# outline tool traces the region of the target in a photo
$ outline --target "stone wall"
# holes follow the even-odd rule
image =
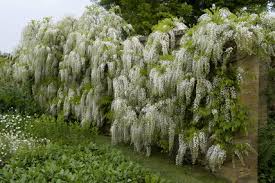
[[[243,77],[241,84],[240,100],[243,105],[247,107],[249,113],[250,125],[248,131],[248,136],[240,136],[237,141],[242,142],[246,142],[251,143],[253,147],[258,153],[258,129],[266,124],[267,120],[267,103],[265,94],[267,86],[267,65],[268,59],[262,59],[255,56],[239,56],[238,60],[237,65],[242,68],[244,72]],[[241,165],[240,161],[235,160],[233,164],[232,161],[228,161],[218,174],[230,179],[231,182],[238,183],[256,183],[258,178],[257,175],[258,161],[258,157],[256,153],[251,153],[245,160],[245,166]]]

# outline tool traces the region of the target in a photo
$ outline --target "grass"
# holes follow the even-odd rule
[[[164,178],[173,182],[178,183],[220,183],[229,182],[225,179],[211,174],[207,171],[200,167],[194,166],[184,166],[180,167],[176,166],[174,162],[170,160],[165,154],[153,152],[151,156],[147,157],[139,153],[134,152],[132,147],[130,147],[127,145],[118,145],[113,147],[119,150],[132,161],[137,162],[144,167],[155,173],[159,174]],[[102,136],[96,136],[95,143],[102,144],[111,145],[111,141],[110,137]]]

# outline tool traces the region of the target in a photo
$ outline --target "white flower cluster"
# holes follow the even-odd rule
[[[251,36],[250,32],[252,26],[248,23],[254,19],[252,14],[244,24],[233,18],[232,14],[226,10],[219,10],[221,18],[221,22],[215,22],[214,15],[205,15],[201,18],[200,23],[192,34],[184,35],[181,40],[182,47],[178,51],[168,50],[171,46],[167,36],[159,32],[156,32],[150,35],[146,43],[143,52],[140,46],[137,53],[140,59],[135,63],[131,62],[131,66],[141,68],[140,70],[147,70],[148,80],[142,80],[142,75],[136,75],[139,79],[135,78],[140,82],[135,82],[129,81],[128,85],[134,86],[145,87],[146,94],[144,99],[148,102],[157,104],[156,96],[162,99],[165,98],[175,98],[181,103],[173,106],[171,111],[180,111],[180,115],[167,112],[162,113],[162,108],[157,108],[160,114],[155,115],[151,115],[151,118],[146,120],[150,134],[157,129],[157,125],[164,122],[158,119],[159,115],[164,119],[169,116],[171,120],[167,125],[161,125],[162,131],[166,130],[168,124],[169,151],[173,146],[176,127],[184,130],[185,121],[184,116],[186,107],[193,103],[193,121],[199,123],[202,117],[199,110],[200,107],[204,107],[211,108],[213,100],[212,91],[218,87],[224,78],[216,78],[216,76],[210,76],[210,70],[214,71],[220,68],[226,70],[230,61],[231,57],[235,52],[235,48],[230,45],[225,49],[226,44],[230,42],[235,42],[240,50],[249,54],[251,49],[254,49],[256,45],[267,50],[262,44],[260,32],[262,32],[258,25]],[[213,133],[213,128],[217,122],[218,115],[224,115],[227,120],[232,122],[231,111],[232,102],[237,98],[237,92],[235,88],[231,86],[221,90],[220,98],[225,105],[223,109],[209,109],[213,111],[212,118],[207,125],[208,133]],[[177,164],[181,164],[186,148],[190,148],[193,162],[195,164],[200,148],[202,155],[208,152],[208,135],[201,131],[193,135],[192,141],[183,143],[180,146],[177,158]],[[127,97],[128,105],[136,109],[137,119],[139,123],[135,124],[137,131],[143,128],[145,120],[141,121],[143,115],[142,110],[142,105],[133,102]],[[167,54],[172,53],[174,58],[173,61],[163,61],[162,56]],[[259,41],[251,41],[246,44],[243,43],[243,34],[249,38],[255,39],[256,36]],[[212,167],[219,165],[222,161],[210,161]],[[126,48],[125,53],[129,53],[130,46]],[[153,131],[150,130],[151,123],[155,127]],[[160,38],[164,40],[166,44],[160,42]],[[137,141],[144,142],[148,139],[140,140]],[[272,55],[272,50],[267,53]],[[142,138],[142,133],[138,136]],[[155,119],[154,123],[150,122]],[[132,45],[140,45],[136,43]]]
[[[123,42],[123,54],[121,59],[122,61],[122,68],[123,66],[122,73],[124,74],[128,73],[134,65],[142,66],[143,64],[143,58],[141,54],[143,52],[144,46],[140,43],[139,38],[140,37],[133,37],[129,39],[128,39]]]
[[[20,115],[9,115],[5,114],[5,115],[0,114],[0,161],[3,161],[10,156],[15,153],[18,149],[23,148],[32,148],[41,143],[46,143],[50,142],[46,139],[39,139],[35,138],[30,135],[25,133],[24,130],[24,125],[25,125],[31,122],[31,117],[29,116],[24,117]]]
[[[206,158],[208,162],[209,168],[213,171],[217,170],[216,169],[216,168],[220,168],[224,161],[225,161],[226,157],[226,152],[221,148],[219,144],[215,145],[212,145],[208,150],[206,156]]]
[[[249,54],[250,49],[254,49],[255,45],[261,43],[253,41],[245,45],[239,40],[245,34],[250,37],[245,30],[250,30],[248,21],[244,24],[233,19],[230,12],[226,10],[218,10],[221,17],[221,22],[215,22],[214,15],[205,15],[201,18],[200,23],[192,34],[184,35],[181,40],[181,49],[174,51],[171,42],[174,42],[173,37],[166,33],[159,32],[155,32],[150,35],[144,47],[135,39],[131,38],[124,42],[124,48],[123,67],[131,71],[132,67],[139,71],[139,74],[130,75],[124,70],[119,77],[114,80],[114,89],[117,97],[121,97],[125,99],[126,108],[136,109],[130,111],[135,113],[135,121],[132,125],[132,137],[131,141],[134,145],[136,150],[143,150],[147,151],[147,156],[150,152],[150,146],[154,144],[152,137],[158,135],[160,139],[168,138],[170,152],[173,148],[177,128],[182,131],[186,130],[184,126],[185,121],[199,123],[202,118],[200,111],[200,107],[205,107],[212,111],[211,118],[205,127],[206,131],[199,129],[199,131],[193,134],[190,141],[185,141],[183,135],[179,135],[179,147],[176,159],[176,164],[181,164],[187,148],[189,148],[191,153],[193,163],[195,163],[200,153],[204,155],[211,153],[208,142],[208,133],[212,134],[219,115],[224,115],[226,120],[232,122],[231,106],[237,97],[237,92],[234,87],[222,88],[220,98],[225,107],[220,109],[212,108],[214,98],[212,94],[213,90],[220,86],[223,79],[215,76],[211,76],[210,71],[215,71],[221,69],[226,70],[233,54],[235,54],[235,49],[230,45],[224,49],[227,43],[231,42],[235,42],[238,48]],[[137,98],[138,95],[133,95],[129,98],[129,89],[142,88],[142,100],[147,102],[134,102],[132,98]],[[213,170],[223,162],[222,157],[216,157],[215,152],[211,157],[209,162]],[[172,99],[178,101],[177,105],[174,101],[168,111],[167,105],[159,105],[163,100]],[[191,107],[190,104],[193,104],[192,119],[186,119],[185,115],[187,107]],[[115,125],[122,122],[120,114],[126,115],[125,113],[114,111],[118,114]],[[172,61],[162,60],[168,53],[174,57]],[[122,83],[118,84],[120,77],[124,78]],[[215,151],[220,151],[217,146],[213,147]],[[140,73],[145,70],[146,74],[142,76]],[[131,57],[128,53],[134,53]]]
[[[143,53],[145,61],[149,63],[152,62],[157,61],[159,56],[159,52],[162,52],[163,55],[168,54],[169,48],[169,35],[166,33],[159,32],[155,32],[149,35],[148,40]]]
[[[168,65],[162,65],[163,68],[165,68],[165,73],[160,73],[157,68],[153,68],[150,72],[149,77],[150,81],[151,91],[153,95],[161,96],[169,94],[170,93],[166,93],[172,88],[175,88],[175,83],[177,82],[173,82],[173,68],[171,68],[171,66],[167,64]]]
[[[208,147],[207,137],[205,132],[201,131],[193,134],[193,136],[189,142],[184,139],[184,135],[183,134],[179,134],[179,147],[178,152],[176,158],[176,163],[177,165],[181,165],[183,160],[183,158],[186,152],[187,148],[189,148],[191,152],[192,162],[194,165],[199,155],[199,151],[204,154],[205,154]]]
[[[150,34],[144,46],[140,41],[138,36],[127,38],[131,28],[122,18],[96,5],[87,8],[83,15],[78,19],[68,17],[55,24],[49,18],[39,21],[34,21],[29,24],[24,31],[21,43],[16,53],[18,58],[12,68],[14,79],[26,81],[29,76],[35,80],[32,87],[35,99],[37,99],[43,107],[55,115],[63,111],[65,117],[78,119],[82,124],[89,123],[101,127],[106,119],[104,104],[112,102],[111,107],[114,118],[111,129],[113,143],[125,142],[133,144],[136,151],[145,151],[148,156],[151,152],[151,146],[164,140],[169,142],[169,150],[173,150],[175,135],[195,128],[196,133],[190,135],[191,141],[186,143],[181,135],[179,152],[177,158],[177,164],[181,164],[186,148],[190,148],[193,163],[195,163],[199,155],[208,152],[208,161],[212,168],[220,166],[225,155],[222,155],[220,146],[208,144],[208,137],[215,133],[215,127],[221,114],[228,122],[235,123],[232,119],[232,107],[237,97],[236,87],[228,86],[220,87],[225,78],[219,73],[225,74],[235,61],[233,58],[238,50],[245,54],[256,53],[260,50],[268,56],[274,55],[275,49],[274,44],[270,44],[275,37],[274,29],[275,25],[274,20],[266,15],[245,15],[237,17],[227,10],[221,9],[214,12],[202,15],[197,25],[191,29],[187,29],[183,22],[176,21],[173,29],[166,32],[157,31]],[[175,33],[180,30],[189,32],[181,37],[179,48]],[[217,98],[212,97],[216,89],[219,93]],[[213,106],[217,99],[220,106]],[[106,101],[106,97],[112,99],[112,101]],[[241,79],[241,75],[236,75],[236,78]]]
[[[184,136],[181,134],[179,134],[179,147],[178,152],[176,158],[176,165],[181,165],[183,161],[183,158],[186,152],[188,145],[184,140]]]
[[[99,103],[103,96],[112,95],[113,87],[112,79],[120,72],[118,61],[118,52],[121,48],[121,42],[124,40],[125,32],[128,34],[132,28],[120,17],[112,13],[97,5],[88,6],[81,17],[77,19],[71,17],[67,17],[55,24],[50,18],[46,18],[41,21],[32,21],[24,30],[21,42],[17,50],[18,60],[13,66],[13,72],[14,78],[20,81],[27,81],[29,77],[33,76],[35,80],[33,84],[33,90],[34,96],[44,108],[55,115],[63,110],[66,117],[74,116],[83,123],[90,122],[94,122],[96,126],[101,126],[104,119]],[[128,56],[124,55],[125,59],[135,53],[128,53]],[[141,44],[135,46],[138,48]]]

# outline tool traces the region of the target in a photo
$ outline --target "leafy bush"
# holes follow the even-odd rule
[[[9,164],[4,167],[0,172],[0,182],[37,182],[41,183],[46,182],[103,182],[150,182],[154,183],[161,182],[166,182],[157,176],[152,174],[140,166],[128,160],[118,151],[110,149],[110,147],[100,147],[92,143],[88,145],[69,146],[65,145],[57,145],[51,144],[47,146],[43,146],[32,151],[26,150],[21,151],[9,161]]]
[[[259,134],[259,182],[263,183],[274,182],[275,180],[275,121],[272,121],[267,127],[260,129]]]
[[[275,111],[274,106],[272,106],[275,100],[275,94],[274,96],[275,88],[275,68],[270,67],[269,71],[268,80],[267,97],[269,113],[269,118],[267,126],[259,130],[259,182],[264,183],[275,182],[275,129],[275,117],[274,115]]]
[[[13,83],[1,82],[0,85],[0,111],[1,113],[9,111],[13,111],[15,110],[21,113],[26,114],[33,114],[38,113],[40,112],[38,104],[34,101],[27,86],[22,86],[20,87]]]
[[[165,19],[164,19],[160,21],[159,22],[159,23],[152,27],[153,32],[157,31],[164,32],[168,32],[174,28],[175,27],[174,22],[175,21],[171,18],[167,18]]]
[[[11,68],[13,63],[13,61],[6,58],[0,56],[0,113],[6,112],[9,111],[15,111],[15,110],[21,113],[28,114],[32,114],[40,112],[39,107],[32,97],[30,82],[29,80],[25,80],[22,84],[16,83],[13,78],[13,72]]]
[[[93,138],[96,133],[96,128],[82,127],[77,123],[67,123],[60,117],[56,119],[45,115],[36,118],[29,116],[25,116],[18,114],[4,114],[0,116],[0,160],[5,161],[11,157],[18,150],[23,148],[27,148],[31,149],[37,145],[52,142],[52,143],[72,145],[80,144],[87,144],[91,142]]]
[[[83,144],[91,142],[93,139],[95,134],[97,133],[96,128],[91,128],[88,126],[80,126],[79,123],[66,123],[63,118],[59,116],[57,119],[53,117],[44,115],[40,116],[42,117],[37,118],[31,123],[28,124],[26,128],[27,132],[32,134],[36,137],[41,139],[46,138],[50,140],[50,141],[54,143],[72,145],[81,143]]]

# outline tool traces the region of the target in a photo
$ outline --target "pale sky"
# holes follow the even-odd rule
[[[67,15],[79,16],[83,13],[85,6],[91,4],[89,0],[0,0],[0,51],[5,52],[11,52],[15,48],[18,43],[20,39],[22,30],[27,24],[30,20],[35,19],[40,19],[46,16],[52,16],[56,21]]]
[[[67,15],[79,16],[83,13],[85,6],[91,4],[90,0],[0,0],[0,51],[5,52],[11,52],[15,48],[18,43],[20,39],[22,30],[27,24],[30,20],[35,19],[40,19],[46,16],[52,16],[56,21]]]

